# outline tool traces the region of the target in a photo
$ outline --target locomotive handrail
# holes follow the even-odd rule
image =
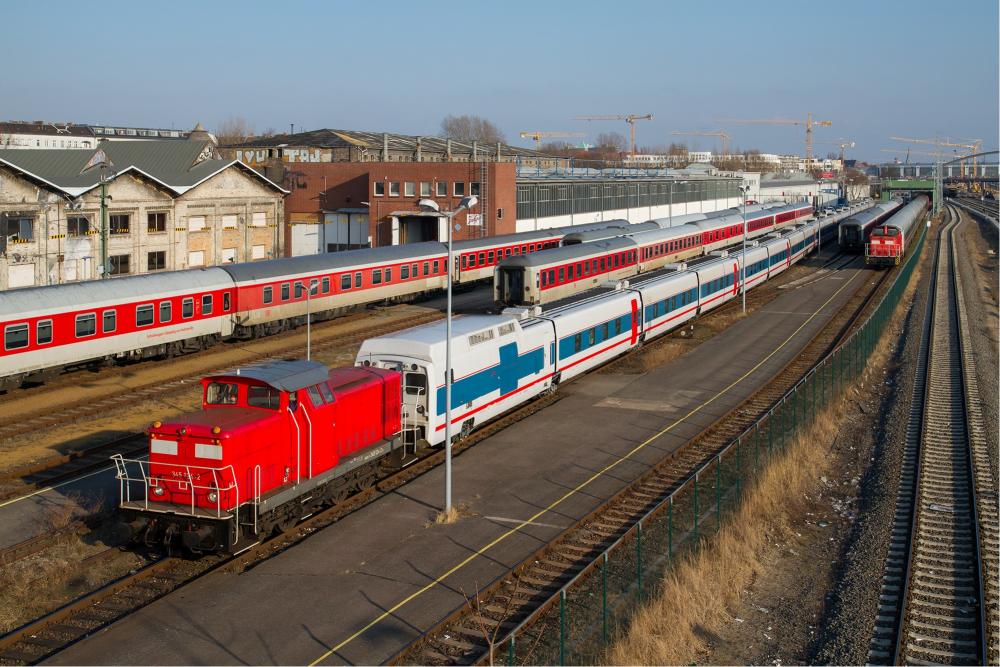
[[[215,492],[215,518],[223,518],[222,503],[223,492],[235,491],[236,497],[235,507],[239,507],[239,489],[233,465],[217,468],[176,463],[154,462],[137,459],[126,459],[120,454],[116,454],[111,457],[116,467],[116,477],[120,483],[120,504],[133,503],[131,482],[143,483],[143,509],[149,510],[149,496],[148,489],[153,488],[161,478],[152,475],[147,469],[151,465],[181,469],[184,476],[171,480],[189,484],[191,499],[191,516],[197,516],[195,489],[202,489]],[[208,485],[196,483],[192,471],[202,471],[211,474],[212,484]],[[230,481],[227,486],[221,486],[220,475],[228,470]],[[134,464],[141,476],[136,477],[129,474],[129,464]]]

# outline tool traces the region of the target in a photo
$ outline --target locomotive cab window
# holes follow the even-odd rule
[[[319,407],[325,404],[320,393],[318,385],[312,385],[307,388],[307,393],[309,397],[310,401],[314,407]]]
[[[149,326],[153,324],[154,320],[154,308],[152,304],[147,304],[136,307],[136,326],[139,327]]]
[[[28,346],[29,340],[29,327],[26,323],[24,324],[10,325],[5,328],[4,344],[5,350],[10,350],[23,348]]]
[[[189,318],[193,317],[194,311],[194,301],[191,297],[183,299],[182,304],[182,318]]]
[[[208,386],[206,392],[206,403],[210,405],[236,405],[238,397],[238,386],[236,383],[212,382]]]
[[[52,342],[52,320],[37,321],[36,328],[36,344],[40,345],[47,344]]]
[[[203,295],[201,298],[202,315],[210,315],[213,310],[213,297],[210,295]]]
[[[329,388],[326,383],[320,382],[317,386],[323,398],[325,403],[333,403],[335,399],[332,392]]]
[[[102,333],[110,333],[116,330],[116,310],[108,310],[103,312],[102,321]]]
[[[422,373],[410,372],[405,374],[404,379],[404,390],[407,395],[424,395],[427,391],[427,376]]]
[[[96,333],[96,316],[93,312],[89,314],[81,315],[76,316],[75,327],[76,338],[92,336]]]
[[[280,401],[279,391],[269,386],[249,386],[247,396],[247,404],[252,407],[264,408],[277,411]]]

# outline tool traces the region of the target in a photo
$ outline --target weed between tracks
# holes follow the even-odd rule
[[[659,592],[633,615],[628,629],[610,646],[604,662],[618,665],[712,663],[712,640],[733,626],[734,612],[755,580],[768,575],[768,565],[773,564],[776,546],[789,541],[795,534],[794,525],[815,508],[821,496],[827,494],[826,479],[838,459],[834,456],[838,436],[853,416],[848,404],[866,385],[884,376],[907,310],[899,307],[870,360],[858,387],[848,388],[839,401],[819,414],[768,467],[745,495],[740,507],[716,536],[703,540],[702,549],[693,552],[665,573]],[[924,267],[920,262],[900,303],[910,303]]]
[[[55,542],[36,553],[0,567],[0,633],[5,633],[52,611],[58,607],[119,577],[142,564],[142,559],[136,555],[107,547],[110,536],[105,526],[90,530],[84,524],[82,518],[92,516],[95,509],[77,498],[72,502],[52,506],[45,514],[41,534],[63,533]]]

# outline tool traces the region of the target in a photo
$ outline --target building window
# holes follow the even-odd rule
[[[33,241],[33,218],[11,217],[5,219],[4,232],[8,239],[21,242]]]
[[[231,214],[222,216],[222,229],[238,229],[238,216],[233,214]]]
[[[265,245],[253,245],[251,248],[251,259],[255,260],[266,259],[266,252]]]
[[[153,251],[147,253],[147,271],[154,271],[165,269],[165,259],[166,251]]]
[[[396,197],[400,195],[400,182],[389,182],[389,196]]]
[[[205,262],[204,251],[190,251],[188,255],[188,267],[194,267],[203,266]]]
[[[408,197],[412,197],[416,196],[416,186],[415,182],[404,182],[404,196]]]
[[[86,236],[89,232],[89,219],[81,216],[67,217],[67,234],[70,236]]]
[[[193,232],[200,231],[205,229],[205,216],[192,216],[188,218],[188,231]]]
[[[122,275],[130,273],[130,255],[125,254],[123,255],[113,255],[109,257],[110,275]]]
[[[470,195],[475,196],[480,196],[480,182],[470,182]]]
[[[221,254],[222,263],[235,263],[236,259],[236,248],[223,248]]]
[[[147,214],[147,231],[150,233],[166,232],[166,212],[154,212]]]
[[[420,197],[430,197],[432,192],[431,187],[431,182],[420,182]]]
[[[503,217],[503,208],[498,208],[496,214],[496,219],[500,221]]]
[[[374,181],[374,196],[380,197],[385,195],[385,182],[381,181]]]
[[[251,227],[265,227],[267,224],[266,219],[267,221],[266,212],[253,212],[251,220]]]
[[[447,185],[448,185],[446,181],[438,181],[436,189],[436,193],[438,197],[446,197],[448,192]]]
[[[454,188],[453,192],[454,196],[458,197],[465,196],[465,182],[454,182]]]
[[[130,214],[112,214],[109,219],[109,228],[110,234],[129,234],[129,228]]]

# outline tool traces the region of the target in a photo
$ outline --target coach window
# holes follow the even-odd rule
[[[547,276],[547,272],[541,272],[540,281],[541,279],[541,285],[542,287],[546,287],[548,282]]]
[[[47,344],[52,342],[52,320],[37,321],[36,328],[36,344],[40,345]]]
[[[171,309],[171,303],[168,301],[164,301],[159,303],[159,319],[160,323],[166,323],[170,321],[172,316]]]
[[[323,277],[321,283],[323,293],[330,293],[330,277]]]
[[[511,256],[512,252],[512,249],[508,247],[505,251],[505,256]]]
[[[116,310],[108,310],[103,312],[102,321],[102,333],[110,333],[116,331]]]
[[[283,283],[281,286],[281,300],[286,302],[289,298],[290,294],[290,283]]]
[[[351,287],[351,283],[352,283],[350,274],[342,274],[341,279],[341,290],[349,290]]]
[[[486,253],[481,251],[478,255],[478,259],[479,265],[485,265],[486,261]]]
[[[29,328],[28,324],[9,325],[5,329],[5,349],[8,350],[24,348],[28,346],[29,338]]]
[[[392,281],[392,269],[393,268],[389,267],[385,269],[385,282],[388,283]]]
[[[606,270],[606,258],[601,257],[600,262],[600,271],[603,272]]]
[[[229,292],[223,292],[223,312],[229,312],[231,305],[231,298]]]
[[[361,288],[363,283],[362,276],[362,272],[356,272],[354,275],[354,288]]]
[[[262,300],[264,304],[271,304],[273,300],[273,286],[264,286],[263,289],[263,296]]]
[[[495,254],[492,250],[488,252],[488,264],[493,264],[495,259]]]
[[[461,267],[463,270],[468,268],[468,256],[466,255],[462,255],[461,258]]]
[[[591,328],[588,333],[588,346],[593,346],[596,342],[596,328]]]
[[[210,295],[202,295],[201,301],[202,315],[210,315],[213,310],[213,297]]]
[[[76,337],[79,338],[93,336],[96,332],[96,315],[92,313],[88,314],[76,316]]]
[[[574,336],[574,348],[575,352],[580,352],[582,349],[582,334],[579,333]]]
[[[194,302],[193,298],[184,298],[182,302],[182,318],[186,318],[185,319],[193,317],[194,313]]]
[[[549,281],[550,285],[555,283],[555,275],[556,273],[554,269],[548,271],[549,277]]]
[[[138,306],[136,309],[136,326],[140,327],[152,325],[154,321],[154,308],[152,304],[148,304],[146,305]]]
[[[565,281],[565,267],[560,267],[559,270],[559,282],[561,283]]]
[[[469,268],[475,268],[477,264],[476,255],[472,254],[468,256],[469,262]]]
[[[371,281],[372,285],[376,285],[381,284],[382,280],[382,273],[381,269],[373,269],[371,273]]]
[[[423,275],[425,276],[429,275],[430,266],[429,262],[424,262],[423,265]]]
[[[438,260],[434,260],[433,263],[433,272],[435,275],[438,274],[439,270],[439,264]]]
[[[409,278],[409,265],[404,265],[400,267],[400,279],[405,280]]]

